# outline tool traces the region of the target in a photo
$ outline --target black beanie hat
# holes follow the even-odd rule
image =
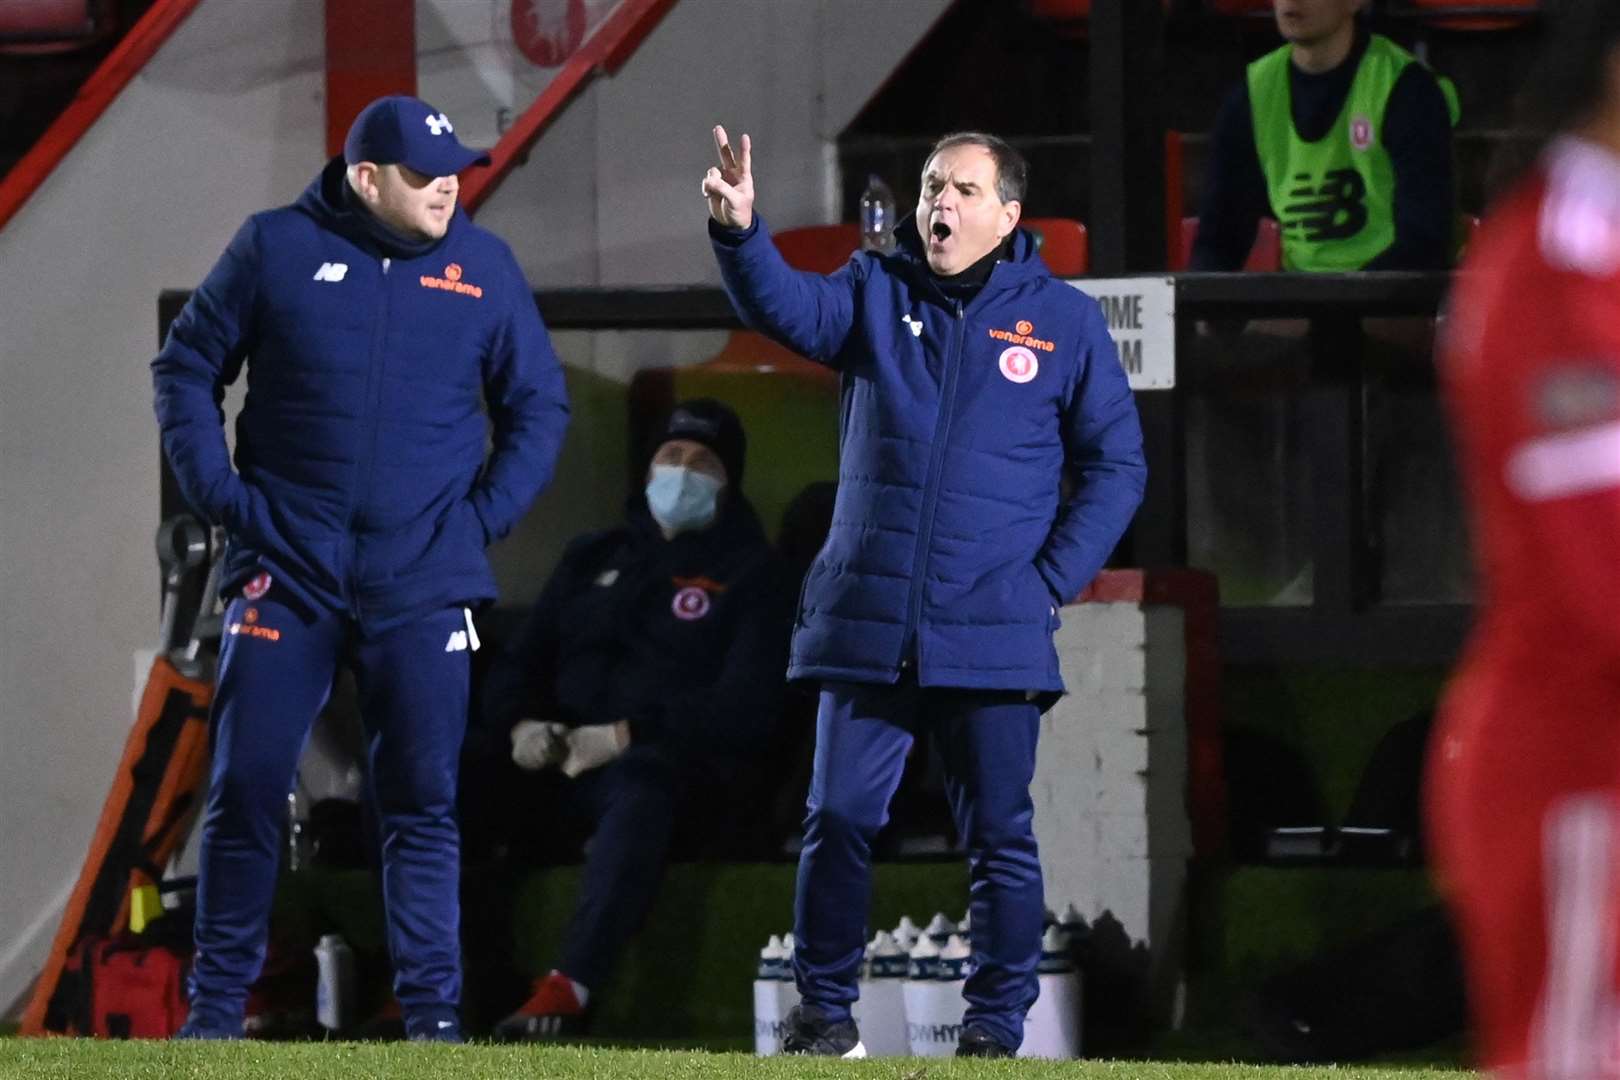
[[[676,405],[665,424],[657,445],[676,439],[690,440],[706,446],[717,455],[727,472],[728,484],[734,489],[740,486],[745,462],[746,438],[739,418],[730,407],[713,398],[689,399]]]

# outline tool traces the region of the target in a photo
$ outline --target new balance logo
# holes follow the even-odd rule
[[[452,124],[442,112],[434,116],[428,116],[423,119],[435,136],[454,131]]]
[[[445,648],[446,653],[471,650],[476,652],[482,645],[472,619],[470,609],[462,608],[466,628],[462,630],[455,630],[450,635]]]
[[[313,280],[327,282],[339,282],[343,280],[348,268],[347,264],[339,262],[324,262],[313,276]]]
[[[1296,185],[1288,194],[1294,201],[1284,207],[1280,216],[1285,230],[1310,242],[1347,240],[1357,236],[1368,223],[1369,213],[1366,203],[1366,183],[1356,169],[1329,170],[1317,185],[1309,174],[1297,174],[1294,178]]]

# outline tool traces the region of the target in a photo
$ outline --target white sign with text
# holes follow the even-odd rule
[[[1103,311],[1132,389],[1137,391],[1169,389],[1175,386],[1175,288],[1172,278],[1132,277],[1128,278],[1091,278],[1068,280],[1069,284],[1097,300]]]

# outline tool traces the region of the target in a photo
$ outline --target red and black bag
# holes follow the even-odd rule
[[[62,1002],[69,1003],[63,1025],[67,1033],[105,1038],[170,1038],[186,1019],[185,981],[190,960],[175,947],[130,935],[111,938],[93,936],[85,938],[73,951],[61,974]]]
[[[106,941],[127,926],[131,887],[161,881],[161,868],[185,838],[205,784],[209,750],[207,717],[212,685],[182,675],[167,657],[156,658],[144,693],[138,719],[127,740],[124,755],[102,810],[101,818],[47,960],[21,1021],[21,1035],[39,1035],[62,1031],[76,994],[59,985],[70,961],[87,942]]]

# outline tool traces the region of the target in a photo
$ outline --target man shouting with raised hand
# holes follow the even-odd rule
[[[1036,238],[1018,226],[1028,175],[1022,155],[994,135],[961,132],[939,140],[924,167],[914,221],[900,223],[895,254],[861,252],[831,276],[797,272],[782,261],[754,207],[751,142],[745,134],[737,150],[714,128],[720,163],[703,178],[713,244],[731,301],[745,324],[842,373],[840,480],[831,534],[808,573],[792,645],[789,677],[821,682],[815,762],[796,892],[795,975],[804,1002],[791,1016],[784,1051],[864,1057],[851,1011],[866,934],[871,840],[882,825],[914,738],[929,734],[941,747],[951,808],[969,855],[974,958],[958,1055],[1010,1056],[1022,1042],[1024,1018],[1034,998],[1044,902],[1030,795],[1040,711],[1064,690],[1052,638],[1060,605],[1079,594],[1101,568],[1140,503],[1146,475],[1137,412],[1103,316],[1094,301],[1053,277],[1036,254]],[[1062,495],[1064,469],[1071,470],[1072,495]]]

